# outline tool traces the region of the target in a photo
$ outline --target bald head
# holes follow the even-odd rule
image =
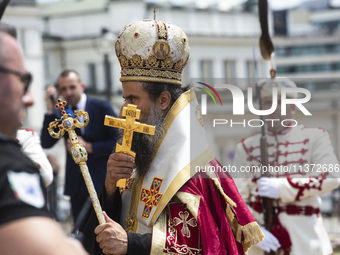
[[[9,69],[15,70],[19,72],[25,73],[25,70],[23,60],[22,51],[20,46],[14,37],[9,34],[2,31],[0,31],[0,66],[5,67]],[[0,71],[0,75],[5,76],[7,76],[7,73],[1,72]]]
[[[8,62],[10,62],[21,57],[22,59],[22,52],[21,47],[15,38],[6,32],[0,31],[0,46],[1,44],[0,53],[0,65],[3,66],[7,66]],[[23,64],[22,62],[20,66],[21,70],[25,70]],[[18,70],[17,68],[14,70]]]
[[[6,64],[8,60],[8,52],[7,54],[8,43],[5,42],[8,40],[6,33],[0,31],[0,46],[1,44],[0,51],[0,62],[2,66],[6,66]]]
[[[17,32],[15,27],[9,24],[4,23],[0,21],[0,31],[3,32],[7,33],[11,35],[15,38],[17,38]]]
[[[10,40],[9,35],[3,32],[0,32],[0,65],[4,67],[7,67],[7,65],[10,59],[9,50],[10,43],[9,42]],[[0,72],[0,91],[3,91],[8,88],[6,85],[5,81],[7,81],[7,74],[3,72]]]
[[[19,76],[9,72],[0,70],[0,133],[15,138],[16,136],[17,129],[21,127],[21,122],[25,115],[25,107],[23,102],[24,86]],[[13,70],[24,73],[26,72],[24,67],[23,58],[20,47],[14,37],[6,33],[0,32],[0,66],[6,70],[7,69]]]

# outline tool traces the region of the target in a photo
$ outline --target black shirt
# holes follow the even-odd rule
[[[48,212],[45,199],[46,197],[46,191],[39,173],[33,162],[21,152],[20,145],[13,140],[0,134],[0,226],[6,223],[26,217],[37,216],[51,217],[50,213]]]

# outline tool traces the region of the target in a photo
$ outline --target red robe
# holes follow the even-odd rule
[[[263,235],[254,219],[237,190],[233,180],[227,173],[217,173],[218,179],[212,180],[206,173],[198,173],[185,183],[169,203],[163,216],[161,215],[153,229],[153,240],[151,254],[155,253],[170,254],[243,254],[253,245],[261,241]],[[221,192],[221,188],[230,199],[235,202],[236,206],[232,208],[232,205],[228,203]],[[185,197],[188,195],[198,201],[199,206],[189,206],[195,202]],[[221,165],[215,157],[209,164],[213,166]],[[220,188],[216,185],[216,181],[220,184]]]
[[[204,128],[204,124],[199,114],[199,108],[194,91],[190,90],[182,94],[167,114],[163,124],[164,132],[159,141],[155,155],[147,173],[142,177],[136,172],[127,180],[126,185],[122,190],[121,202],[112,200],[109,204],[103,204],[103,208],[111,218],[117,221],[130,232],[149,236],[152,232],[151,254],[186,254],[190,255],[199,254],[211,255],[222,254],[244,254],[250,247],[263,240],[263,234],[240,195],[231,177],[225,173],[208,172],[204,173],[204,166],[221,166],[214,156],[207,139]],[[90,234],[85,234],[84,244],[94,242],[95,238],[89,239],[92,230],[88,227]],[[197,173],[196,168],[203,170]],[[105,197],[100,199],[105,202]],[[144,242],[150,244],[150,240]]]

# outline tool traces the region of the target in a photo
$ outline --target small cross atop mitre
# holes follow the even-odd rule
[[[133,132],[137,132],[152,135],[154,135],[155,130],[155,126],[144,124],[134,120],[139,119],[141,110],[137,109],[137,105],[128,104],[128,106],[123,108],[122,115],[127,118],[125,119],[118,118],[106,115],[104,125],[117,128],[124,129],[124,132],[122,144],[117,143],[116,148],[116,152],[124,153],[131,156],[135,157],[136,153],[131,150]]]

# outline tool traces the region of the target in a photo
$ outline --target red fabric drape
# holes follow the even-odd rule
[[[181,191],[200,196],[200,202],[197,219],[201,234],[202,242],[203,254],[207,255],[224,254],[244,254],[242,244],[236,241],[226,215],[226,201],[212,180],[204,173],[198,173],[193,177],[179,190]],[[234,208],[236,215],[236,217],[241,226],[243,226],[255,221],[248,208],[241,197],[232,178],[225,173],[218,174],[219,181],[226,195],[234,201],[238,205]],[[221,165],[216,158],[209,163],[212,165]]]

